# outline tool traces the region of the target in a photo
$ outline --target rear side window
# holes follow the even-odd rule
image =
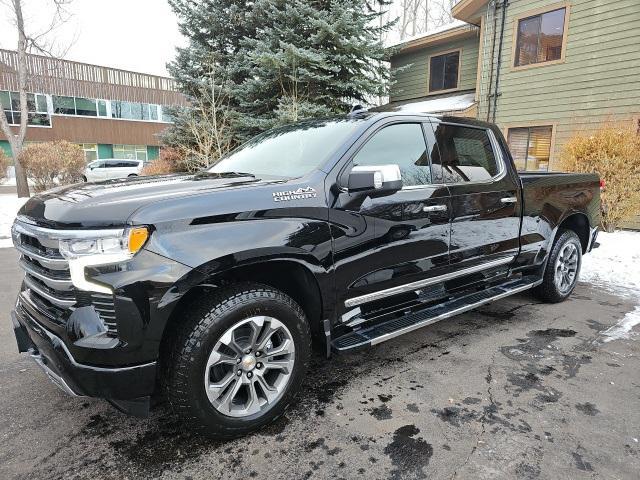
[[[444,183],[459,183],[485,181],[491,179],[499,173],[499,167],[487,131],[483,129],[444,124],[439,124],[436,130],[436,138],[440,151],[441,164],[437,167],[441,170]]]
[[[431,183],[431,174],[430,165],[423,133],[421,125],[416,123],[407,123],[405,124],[396,124],[383,128],[371,137],[354,157],[353,161],[354,165],[367,166],[373,166],[397,164],[400,168],[404,186],[422,185]]]

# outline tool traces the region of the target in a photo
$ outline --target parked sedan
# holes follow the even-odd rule
[[[116,179],[137,176],[139,175],[144,166],[144,161],[140,160],[110,159],[102,159],[89,163],[86,168],[83,177],[83,181],[98,181],[112,179]]]

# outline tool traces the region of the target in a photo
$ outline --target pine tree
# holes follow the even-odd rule
[[[191,0],[169,0],[181,20],[181,30],[189,40],[189,46],[178,51],[177,59],[168,67],[184,92],[193,97],[197,96],[207,72],[214,61],[217,72],[223,73],[228,100],[226,115],[231,120],[236,141],[242,141],[271,127],[307,118],[347,113],[353,104],[367,104],[376,97],[386,94],[391,73],[385,63],[388,53],[380,39],[391,26],[380,21],[380,14],[375,5],[386,5],[386,0],[330,0],[307,1],[297,0],[256,0],[250,3],[231,1],[206,0],[198,3]]]

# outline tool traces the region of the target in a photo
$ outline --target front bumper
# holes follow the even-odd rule
[[[41,325],[24,311],[16,309],[10,312],[19,352],[28,353],[44,370],[53,383],[69,394],[77,396],[87,396],[107,399],[118,408],[131,414],[143,416],[148,413],[149,399],[155,388],[156,374],[156,362],[116,368],[99,367],[77,363],[61,339]]]

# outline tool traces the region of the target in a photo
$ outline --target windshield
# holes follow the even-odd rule
[[[291,178],[301,176],[322,165],[329,157],[348,137],[361,123],[362,119],[330,119],[305,121],[273,129],[256,136],[223,158],[207,171],[213,173],[242,172],[258,175],[278,176]]]

